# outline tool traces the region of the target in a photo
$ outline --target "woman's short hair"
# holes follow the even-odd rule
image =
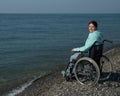
[[[87,24],[90,25],[88,24],[93,24],[96,28],[97,30],[98,25],[96,21],[91,21]]]

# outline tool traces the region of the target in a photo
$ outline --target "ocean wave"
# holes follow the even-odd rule
[[[19,87],[15,89],[14,89],[6,94],[2,96],[16,96],[16,95],[21,93],[22,92],[35,81],[40,78],[42,77],[40,75],[39,77],[35,77],[35,78],[27,82]]]

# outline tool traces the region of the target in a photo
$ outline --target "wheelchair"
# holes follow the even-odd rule
[[[74,76],[79,83],[83,85],[92,86],[96,85],[97,84],[99,80],[106,80],[110,77],[112,70],[112,64],[108,57],[107,58],[104,54],[103,56],[103,51],[104,43],[107,42],[112,43],[111,41],[107,40],[103,40],[101,44],[100,41],[98,46],[97,44],[98,42],[96,41],[90,49],[89,52],[89,56],[86,56],[82,57],[76,61],[76,62],[73,68],[72,72],[74,75]]]

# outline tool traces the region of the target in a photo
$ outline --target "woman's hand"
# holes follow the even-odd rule
[[[74,48],[70,51],[74,52]]]

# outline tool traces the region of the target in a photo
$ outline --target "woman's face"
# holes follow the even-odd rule
[[[91,22],[88,27],[90,33],[91,32],[92,32],[96,30],[96,28]]]

